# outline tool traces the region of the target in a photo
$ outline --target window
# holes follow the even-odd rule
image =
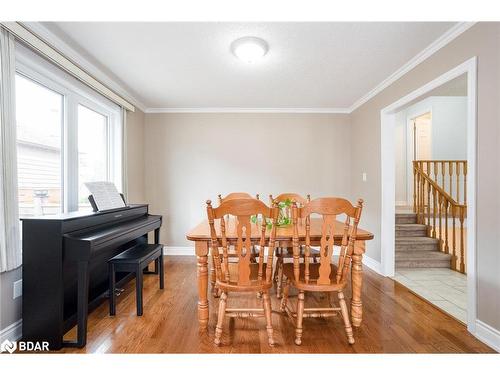
[[[83,183],[92,181],[113,181],[121,191],[121,144],[122,136],[120,108],[46,61],[21,46],[16,46],[16,105],[19,213],[20,217],[57,214],[57,213],[91,209],[88,199],[89,192]]]
[[[105,181],[109,179],[108,156],[108,122],[106,116],[92,110],[79,104],[78,109],[78,175],[79,192],[78,201],[80,210],[85,209],[90,209],[88,198],[89,192],[83,183],[93,181]]]
[[[62,150],[63,96],[44,87],[18,74],[15,81],[16,91],[17,150],[18,185],[19,199],[19,213],[20,217],[54,214],[62,211]]]

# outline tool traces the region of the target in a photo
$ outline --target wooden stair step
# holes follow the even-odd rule
[[[398,224],[416,224],[417,222],[416,214],[414,213],[396,213],[395,218],[395,223]]]
[[[443,253],[439,251],[427,251],[415,250],[413,251],[396,251],[395,258],[397,268],[450,268],[451,255]]]
[[[396,237],[395,242],[395,247],[396,251],[409,251],[413,250],[420,251],[439,251],[439,240],[434,238],[428,237],[416,237],[408,236],[410,237],[399,236],[401,237]]]
[[[395,228],[395,232],[396,238],[399,237],[407,237],[426,236],[427,232],[427,228],[426,225],[420,224],[396,224]]]

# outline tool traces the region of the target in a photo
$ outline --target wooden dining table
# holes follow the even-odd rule
[[[199,325],[202,329],[208,327],[209,311],[208,289],[209,279],[209,274],[208,261],[210,242],[210,228],[207,220],[204,220],[186,234],[187,239],[195,242],[195,253],[197,257],[198,308],[198,315]],[[358,227],[352,258],[351,279],[351,318],[353,326],[360,327],[362,320],[362,305],[361,294],[363,275],[362,262],[362,258],[365,251],[365,241],[373,239],[373,234]],[[276,235],[277,246],[284,248],[292,247],[292,243],[293,229],[291,225],[284,227],[278,227]],[[321,234],[322,218],[311,217],[311,227],[310,225],[311,246],[318,246],[321,239]],[[229,243],[236,242],[237,238],[234,222],[235,218],[226,223],[226,235]],[[339,222],[335,227],[334,240],[335,245],[340,245],[342,239],[344,223]],[[256,224],[252,224],[251,239],[257,244],[260,238],[260,229]],[[298,229],[299,237],[299,241],[304,241],[305,237],[305,224],[299,222]],[[216,219],[216,228],[220,228]],[[269,230],[265,235],[269,237]],[[217,233],[219,237],[221,233]]]

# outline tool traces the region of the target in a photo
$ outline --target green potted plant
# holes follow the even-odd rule
[[[286,199],[286,200],[278,203],[279,215],[278,214],[277,225],[279,227],[286,227],[292,224],[291,211],[291,206],[293,202],[291,199]],[[262,220],[256,215],[252,215],[251,220],[255,224]],[[266,224],[268,229],[271,229],[272,225],[271,219],[266,218]]]

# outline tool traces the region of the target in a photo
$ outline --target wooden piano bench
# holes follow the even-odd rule
[[[163,247],[161,244],[140,244],[126,250],[112,258],[108,261],[109,273],[109,301],[110,315],[114,316],[116,312],[115,276],[115,272],[134,272],[136,279],[136,294],[137,316],[143,316],[143,270],[153,261],[155,261],[155,269],[158,269],[160,289],[164,289]]]

